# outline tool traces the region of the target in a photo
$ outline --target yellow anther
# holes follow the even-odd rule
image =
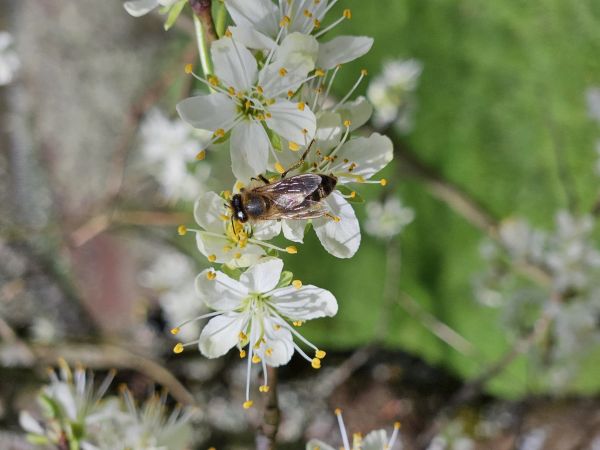
[[[362,176],[357,176],[356,178],[357,182],[362,183],[364,183],[366,181],[364,177]]]
[[[315,355],[317,358],[322,359],[326,356],[326,352],[322,350],[316,350]]]
[[[289,149],[293,151],[298,151],[300,149],[300,145],[292,141],[289,141],[288,146]]]
[[[240,259],[242,257],[242,253],[238,253],[240,252],[236,253],[235,252],[234,257],[236,259]],[[241,242],[240,243],[241,245]]]
[[[252,106],[252,102],[249,100],[247,100],[244,105],[246,109],[250,109]]]
[[[301,130],[304,135],[308,134],[308,130],[305,128],[304,128]]]
[[[236,94],[235,88],[234,87],[230,87],[226,90],[228,90],[228,92],[231,96],[235,96]]]
[[[272,114],[268,112],[265,114],[265,115],[267,119],[268,119],[272,118]]]
[[[184,348],[184,347],[182,343],[178,343],[174,346],[173,351],[175,354],[179,354],[183,352]]]
[[[287,16],[283,16],[279,23],[280,27],[284,27],[289,25],[291,22],[291,21],[290,17],[286,15]]]
[[[286,247],[286,252],[289,254],[297,254],[298,251],[296,247],[294,246],[290,246]]]
[[[343,123],[346,128],[349,128],[351,125],[351,121],[349,120],[344,120],[344,122]]]
[[[214,135],[215,137],[219,137],[221,138],[225,136],[225,130],[221,128],[220,128],[216,130],[215,129]]]
[[[321,24],[320,20],[319,20],[315,18],[313,21],[313,23],[314,27],[318,29],[319,27],[320,29]]]
[[[338,416],[342,414],[342,410],[340,408],[336,408],[334,411],[334,413]]]
[[[279,74],[282,78],[284,76],[288,73],[287,70],[283,67],[279,69]]]
[[[256,90],[258,94],[262,95],[264,92],[263,88],[260,86],[256,86]]]
[[[239,355],[240,358],[242,359],[246,357],[246,351],[244,350],[240,350]]]
[[[298,102],[297,105],[298,110],[303,111],[304,111],[305,107],[305,103],[303,102]]]
[[[304,16],[307,17],[312,18],[313,15],[310,10],[306,9],[303,12]]]
[[[381,186],[386,186],[387,184],[387,179],[383,178],[379,181],[379,182]]]
[[[296,289],[300,289],[302,287],[302,283],[301,280],[297,280],[299,279],[292,281],[292,283],[291,283]]]
[[[207,78],[208,82],[213,86],[215,87],[218,86],[219,82],[219,78],[214,75],[209,75]]]
[[[318,69],[318,67],[315,71],[315,75],[319,77],[321,77],[325,76],[325,72],[321,69]]]
[[[311,366],[315,369],[320,369],[321,367],[321,360],[315,357],[316,358],[313,358],[311,362]]]
[[[268,348],[265,350],[265,354],[268,356],[271,356],[273,354],[273,350],[272,348]]]
[[[293,97],[294,93],[292,90],[289,90],[287,93],[287,95],[289,98]]]
[[[212,281],[212,280],[216,279],[217,273],[213,271],[208,271],[206,275],[207,279]]]
[[[345,9],[343,12],[343,17],[347,19],[351,19],[352,18],[352,14],[350,9]]]
[[[350,198],[352,198],[352,199],[356,197],[356,195],[357,195],[355,191],[352,191],[350,194]]]
[[[229,221],[230,219],[227,215],[223,214],[219,214],[219,218],[223,221]]]
[[[302,326],[304,322],[301,320],[297,321],[292,322],[293,325],[297,327],[301,327]]]
[[[231,197],[231,191],[227,190],[226,190],[221,193],[223,194],[221,194],[224,199],[229,200]]]
[[[366,69],[361,69],[360,74],[361,72],[361,76],[363,76],[363,77],[368,75],[368,70]]]
[[[256,364],[261,362],[261,358],[257,355],[255,355],[257,354],[253,355],[252,359],[252,363]]]
[[[399,422],[395,422],[394,425],[394,429],[400,429],[401,427],[401,423]]]
[[[230,30],[229,31],[229,27],[225,32],[224,35],[229,38],[233,37],[232,36],[232,34]]]
[[[253,405],[253,401],[249,400],[243,403],[243,407],[244,409],[248,409],[252,407]]]
[[[179,327],[175,327],[170,330],[170,331],[172,335],[176,335],[180,332],[180,328]]]
[[[177,229],[177,231],[178,235],[183,236],[187,234],[187,227],[184,225],[179,225]]]
[[[210,255],[208,255],[207,258],[209,262],[215,262],[217,258],[216,255],[212,254]]]
[[[282,163],[276,162],[274,168],[275,166],[275,170],[279,173],[282,174],[285,172],[285,168],[280,164]]]
[[[229,245],[225,245],[224,247],[223,245],[223,252],[228,252],[232,250],[234,248]]]
[[[276,103],[276,99],[274,98],[270,98],[272,99],[268,99],[264,102],[269,106],[272,105]],[[267,114],[267,117],[271,117],[271,115],[269,114]]]
[[[184,70],[186,74],[191,74],[193,70],[193,65],[189,63],[185,65]]]
[[[262,385],[260,386],[259,387],[259,391],[264,393],[269,392],[270,387],[267,385]]]
[[[205,159],[206,155],[206,151],[205,150],[201,150],[201,151],[197,153],[195,158],[200,161]]]
[[[275,324],[274,325],[274,330],[276,330],[277,331],[281,329],[281,325]]]
[[[248,339],[246,334],[242,331],[241,330],[238,336],[241,342],[242,341],[246,341]]]
[[[245,187],[244,186],[244,183],[237,181],[234,186],[234,191],[238,191]]]

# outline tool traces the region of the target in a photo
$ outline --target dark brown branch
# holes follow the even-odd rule
[[[271,450],[276,448],[276,437],[280,421],[280,412],[278,404],[278,397],[277,392],[278,378],[277,369],[269,366],[267,367],[269,384],[270,388],[268,394],[265,404],[262,423],[258,428],[256,438],[256,450]]]
[[[207,46],[210,47],[210,43],[217,39],[217,36],[214,23],[212,16],[212,0],[189,0],[190,7],[196,16],[200,21],[204,35],[204,39]]]

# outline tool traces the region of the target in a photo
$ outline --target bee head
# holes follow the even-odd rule
[[[241,222],[244,223],[248,221],[248,216],[243,206],[241,194],[235,194],[231,199],[230,205],[232,210],[232,217]]]

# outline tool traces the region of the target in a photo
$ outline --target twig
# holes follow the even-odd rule
[[[211,74],[213,70],[212,62],[209,53],[211,44],[217,37],[212,16],[212,0],[188,0],[191,8],[194,14],[194,27],[200,60],[203,70],[205,76]]]
[[[269,392],[265,403],[262,424],[257,428],[256,443],[256,450],[273,450],[276,446],[276,437],[280,421],[280,412],[278,404],[277,385],[278,387],[278,376],[277,369],[273,367],[267,366],[269,385]]]

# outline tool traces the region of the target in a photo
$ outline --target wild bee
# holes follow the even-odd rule
[[[241,222],[264,220],[293,219],[307,219],[316,218],[330,214],[321,201],[334,191],[338,179],[331,175],[306,173],[297,175],[272,183],[262,177],[264,185],[248,189],[241,189],[240,193],[233,195],[229,204],[232,211],[232,217]]]

